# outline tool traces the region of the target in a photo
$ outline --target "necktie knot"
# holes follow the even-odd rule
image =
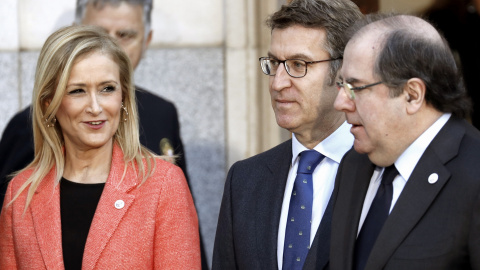
[[[391,185],[394,179],[399,173],[394,164],[393,164],[390,166],[385,168],[382,178],[382,184],[385,185]]]
[[[307,174],[312,174],[316,167],[321,161],[324,157],[323,155],[318,152],[314,150],[306,150],[300,153],[300,155],[299,166],[298,164],[297,175],[298,173]]]

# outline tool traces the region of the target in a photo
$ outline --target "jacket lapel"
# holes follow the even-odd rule
[[[333,198],[331,197],[329,201],[317,231],[311,247],[308,253],[303,269],[324,269],[327,264],[329,260],[330,243],[331,235],[331,223],[333,203]]]
[[[123,154],[120,148],[114,143],[112,163],[110,172],[94,216],[86,242],[82,266],[82,269],[94,269],[96,264],[100,257],[105,247],[117,228],[119,223],[130,207],[134,200],[135,195],[128,193],[137,186],[137,174],[129,167],[122,182],[122,179],[125,164],[123,160]]]
[[[330,269],[352,269],[353,265],[354,251],[355,243],[357,236],[358,226],[365,197],[365,195],[375,168],[375,165],[371,163],[366,155],[357,154],[352,148],[345,156],[341,164],[336,179],[335,188],[332,195],[334,202],[334,211],[332,219],[333,224],[331,236],[331,252],[335,257],[331,256]]]
[[[46,269],[64,269],[61,230],[60,203],[60,193],[59,186],[54,179],[55,175],[55,168],[53,168],[42,181],[36,191],[30,205],[30,209],[33,221],[33,224],[39,247]]]
[[[278,229],[285,188],[292,157],[291,140],[283,143],[282,149],[271,159],[267,161],[267,168],[262,169],[262,173],[259,176],[259,185],[257,190],[265,192],[256,196],[257,213],[256,216],[256,231],[257,247],[265,247],[257,249],[259,261],[262,266],[261,269],[278,269],[277,258],[277,247]]]
[[[465,133],[465,128],[456,120],[452,117],[437,135],[426,150],[417,164],[390,215],[384,225],[371,252],[369,261],[367,261],[366,269],[379,269],[384,267],[390,257],[401,243],[422,217],[443,187],[449,181],[451,175],[449,171],[444,165],[457,155],[460,142]],[[435,173],[438,175],[438,179],[433,185],[428,182],[429,176]]]

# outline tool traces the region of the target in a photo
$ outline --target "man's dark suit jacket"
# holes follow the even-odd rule
[[[452,116],[427,148],[412,173],[381,231],[372,250],[365,269],[371,270],[378,269],[420,270],[431,269],[480,269],[480,133],[469,124]],[[365,154],[358,154],[352,149],[345,156],[341,163],[337,174],[335,191],[336,197],[332,222],[330,270],[347,270],[352,269],[355,242],[364,199],[375,167]],[[438,174],[438,181],[429,184],[429,176],[434,173]]]
[[[277,260],[277,243],[278,229],[285,188],[292,157],[292,142],[289,140],[265,152],[245,160],[237,162],[231,167],[226,180],[223,198],[219,216],[213,255],[213,269],[246,269],[250,270],[259,269],[265,270],[270,269],[278,269]],[[321,223],[315,237],[305,263],[304,269],[323,269],[328,262],[329,230],[329,222],[322,219]]]

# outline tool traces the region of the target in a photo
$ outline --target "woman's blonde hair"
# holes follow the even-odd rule
[[[27,200],[25,209],[27,209],[35,191],[42,180],[55,165],[56,170],[55,178],[58,184],[63,174],[65,158],[64,151],[64,140],[60,126],[55,124],[55,116],[63,98],[72,67],[79,58],[95,52],[100,52],[110,57],[118,65],[122,92],[123,105],[128,112],[128,116],[122,109],[122,116],[118,128],[113,137],[113,141],[122,149],[126,166],[122,180],[129,165],[133,168],[138,167],[138,175],[142,178],[141,183],[145,182],[155,167],[154,155],[141,145],[139,139],[138,116],[135,100],[135,90],[133,84],[133,70],[128,57],[115,41],[101,28],[93,26],[70,26],[59,29],[49,36],[41,50],[36,69],[35,80],[32,101],[32,112],[35,158],[24,170],[33,169],[33,173],[20,189],[13,199],[12,203],[28,186]],[[146,156],[146,168],[141,160]],[[122,121],[125,117],[127,121]]]

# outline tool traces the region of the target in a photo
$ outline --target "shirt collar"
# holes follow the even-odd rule
[[[416,165],[426,149],[449,119],[451,117],[451,113],[444,113],[441,117],[415,140],[400,156],[395,163],[395,165],[401,176],[402,176],[407,182]]]
[[[344,122],[341,126],[321,142],[314,147],[314,149],[326,157],[338,163],[339,163],[346,152],[352,148],[354,138],[350,131],[351,125],[346,122]],[[292,167],[301,151],[310,150],[304,146],[296,139],[295,134],[292,134]]]

